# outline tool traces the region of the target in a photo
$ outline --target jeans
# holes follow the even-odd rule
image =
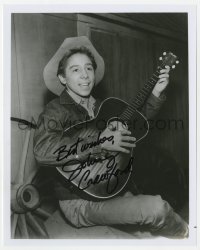
[[[125,195],[116,197],[112,199],[104,201],[96,202],[79,199],[75,200],[67,200],[59,201],[60,207],[65,216],[74,226],[79,228],[84,227],[99,225],[127,225],[138,226],[142,229],[143,228],[147,229],[153,234],[167,236],[171,238],[183,238],[188,236],[188,228],[187,224],[178,214],[174,212],[171,206],[158,195],[157,196],[145,195],[138,195],[136,196],[129,192],[125,193]]]

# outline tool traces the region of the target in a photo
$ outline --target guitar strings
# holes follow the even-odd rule
[[[144,86],[140,91],[136,97],[132,104],[129,104],[125,111],[124,111],[120,117],[122,119],[130,119],[130,118],[139,106],[143,103],[144,99],[145,98],[147,93],[149,93],[149,90],[150,90],[154,87],[155,83],[158,79],[160,73],[160,69],[164,68],[164,63],[163,61],[156,71],[152,76],[150,79]],[[151,86],[150,89],[149,89],[149,85]],[[153,78],[156,77],[156,79]]]

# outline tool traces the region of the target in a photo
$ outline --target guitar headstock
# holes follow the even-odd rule
[[[162,68],[166,68],[164,67],[169,66],[171,70],[172,68],[173,70],[176,66],[175,65],[179,63],[179,61],[176,55],[175,55],[171,52],[163,52],[163,56],[158,59],[162,62],[161,63],[159,67]]]

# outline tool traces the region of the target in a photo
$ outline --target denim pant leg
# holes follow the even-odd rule
[[[77,227],[81,227],[99,225],[138,225],[148,227],[151,232],[158,233],[158,231],[160,235],[178,236],[182,237],[186,233],[187,229],[187,225],[184,221],[179,215],[175,213],[171,207],[167,202],[162,200],[160,196],[142,195],[132,196],[134,195],[125,195],[108,200],[100,202],[95,202],[83,200],[82,199],[74,200],[59,201],[60,206],[65,216],[73,225]]]

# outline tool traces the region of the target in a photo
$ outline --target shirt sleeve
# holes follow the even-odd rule
[[[145,103],[146,104],[142,107],[141,111],[145,116],[148,119],[150,119],[154,117],[159,111],[163,104],[166,100],[166,98],[165,94],[161,94],[160,97],[158,97],[154,96],[151,92],[151,94]]]
[[[74,163],[78,163],[86,159],[87,159],[89,153],[93,157],[97,158],[101,153],[101,146],[97,144],[97,145],[93,144],[98,140],[98,134],[88,137],[87,139],[75,136],[67,135],[64,130],[62,126],[62,122],[56,114],[55,116],[55,110],[51,109],[46,109],[39,117],[34,137],[33,144],[34,155],[38,163],[43,166],[56,167]],[[82,146],[87,143],[93,143],[92,147],[83,148]]]

